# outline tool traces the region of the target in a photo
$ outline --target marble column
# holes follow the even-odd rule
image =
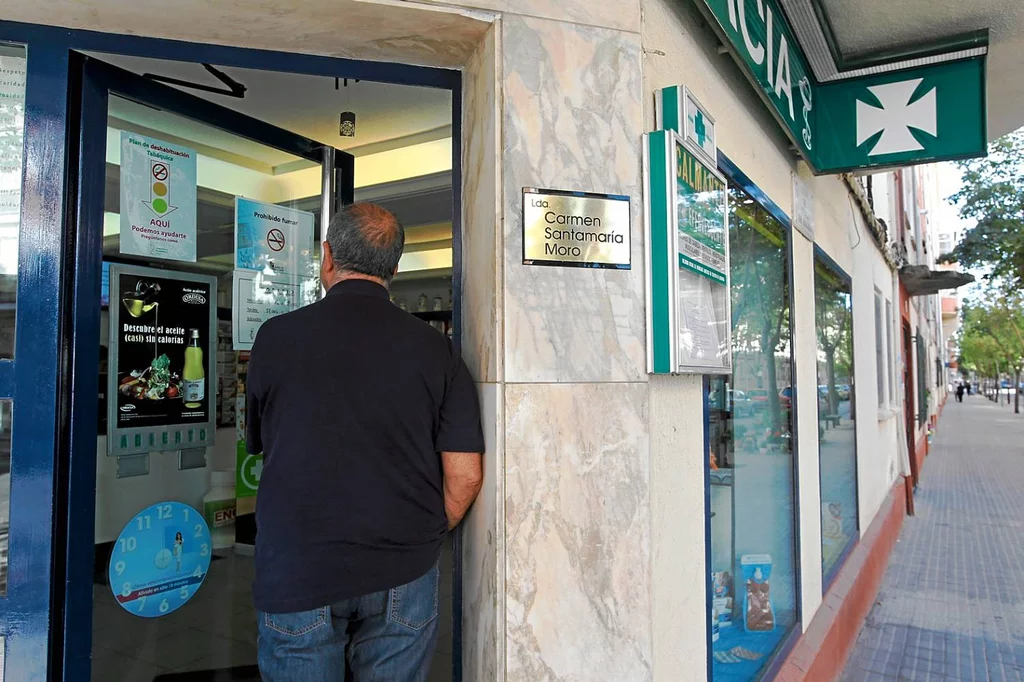
[[[652,675],[651,642],[649,468],[640,170],[642,119],[639,35],[627,30],[506,14],[502,20],[503,284],[499,301],[503,319],[505,510],[505,679],[518,682],[546,680],[650,680]],[[522,187],[573,189],[632,196],[632,271],[532,267],[522,265]]]

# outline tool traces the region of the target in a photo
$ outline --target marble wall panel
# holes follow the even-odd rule
[[[504,460],[503,453],[504,431],[503,401],[504,387],[494,383],[478,385],[486,450],[484,461],[484,482],[480,495],[471,508],[461,528],[463,540],[463,667],[465,680],[484,682],[500,682],[504,680],[504,555],[505,527],[503,515],[504,503]]]
[[[467,64],[463,81],[463,236],[463,355],[474,377],[481,382],[501,381],[501,355],[499,350],[502,310],[499,304],[502,268],[501,199],[501,166],[497,157],[500,146],[500,116],[497,84],[500,80],[500,25],[496,23]]]
[[[612,0],[597,3],[584,0],[559,0],[555,3],[551,0],[424,0],[425,2],[455,6],[477,8],[505,13],[522,15],[639,33],[641,17],[639,0]]]
[[[652,677],[650,573],[650,528],[647,384],[508,384],[505,392],[506,544],[507,681],[522,682],[614,680],[618,682],[644,682]]]
[[[507,15],[503,20],[504,91],[504,205],[505,261],[504,294],[505,380],[511,382],[624,382],[645,380],[645,323],[640,169],[642,126],[640,46],[637,34]],[[522,189],[526,187],[579,190],[630,195],[633,199],[631,223],[632,271],[555,268],[522,265]]]

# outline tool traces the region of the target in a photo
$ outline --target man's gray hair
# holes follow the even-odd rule
[[[403,226],[394,214],[378,205],[369,203],[357,203],[345,207],[338,211],[331,221],[326,237],[337,269],[378,278],[390,283],[404,250],[405,235]]]

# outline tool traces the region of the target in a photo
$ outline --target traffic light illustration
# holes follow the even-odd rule
[[[169,163],[153,159],[150,166],[150,188],[151,194],[150,201],[145,202],[159,218],[173,211],[178,207],[170,205],[171,197],[171,173]]]

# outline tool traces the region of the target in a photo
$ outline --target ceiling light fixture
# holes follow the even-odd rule
[[[343,111],[340,115],[339,133],[341,137],[346,137],[350,138],[355,137],[356,115],[353,111]],[[335,89],[338,90],[342,87],[348,88],[350,79],[335,77]],[[354,79],[354,83],[360,83],[359,79]]]
[[[340,125],[339,134],[343,137],[355,137],[356,116],[354,112],[348,111],[340,113]]]

